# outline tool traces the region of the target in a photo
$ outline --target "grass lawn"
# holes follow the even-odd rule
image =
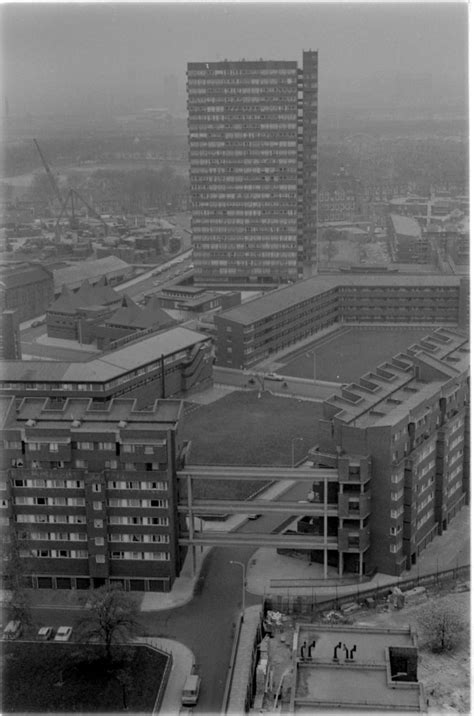
[[[290,466],[292,458],[292,438],[303,437],[294,443],[296,462],[305,456],[307,451],[317,443],[317,421],[322,413],[318,403],[274,396],[266,392],[258,399],[258,392],[236,391],[185,416],[182,432],[184,439],[192,441],[190,464],[250,465],[257,466]],[[244,499],[265,484],[260,481],[249,482],[227,481],[220,483],[195,480],[195,497],[218,499],[223,498]]]
[[[347,333],[337,334],[332,338],[324,338],[314,343],[314,348],[308,345],[297,357],[290,359],[286,364],[282,358],[283,366],[277,370],[280,374],[289,376],[312,379],[314,374],[314,360],[312,355],[305,355],[314,351],[316,355],[316,378],[321,380],[347,382],[355,381],[366,372],[374,368],[382,362],[389,360],[394,356],[430,333],[429,327],[423,328],[404,328],[382,327],[374,329],[359,328],[353,327]]]
[[[107,668],[102,659],[103,650],[93,645],[19,642],[3,643],[2,668],[3,682],[2,713],[49,712],[91,712],[102,713],[127,711],[124,707],[124,689],[115,676]],[[160,653],[143,646],[128,646],[122,648],[129,661],[128,673],[131,677],[125,695],[129,713],[152,713],[166,664],[166,657]]]

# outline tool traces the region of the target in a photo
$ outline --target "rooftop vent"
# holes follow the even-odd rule
[[[71,425],[74,428],[79,428],[81,425],[81,421],[77,419],[73,419]]]
[[[36,420],[32,419],[28,419],[26,422],[26,426],[31,427],[37,426],[36,425]]]
[[[127,421],[123,420],[120,420],[118,423],[118,427],[121,428],[125,428],[127,425]]]

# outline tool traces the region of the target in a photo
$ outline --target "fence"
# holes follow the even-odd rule
[[[382,586],[365,589],[361,585],[357,585],[357,589],[348,594],[339,597],[335,586],[336,596],[329,599],[318,599],[314,588],[311,594],[299,595],[290,594],[288,589],[287,595],[266,595],[264,599],[264,609],[295,614],[314,614],[322,611],[338,609],[345,605],[364,599],[373,598],[376,602],[385,598],[396,587],[406,591],[418,586],[425,586],[470,578],[470,564],[451,569],[401,580],[395,580]]]
[[[236,659],[243,619],[243,612],[239,616],[236,626],[233,640],[231,656],[228,671],[224,692],[223,702],[221,710],[222,715],[226,713],[227,709],[235,666]]]

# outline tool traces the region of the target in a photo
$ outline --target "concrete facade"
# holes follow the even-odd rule
[[[469,281],[458,277],[382,275],[342,275],[338,276],[318,276],[288,287],[270,292],[261,297],[215,316],[214,321],[217,329],[216,342],[216,363],[220,366],[240,369],[253,366],[273,354],[337,323],[423,323],[467,326],[469,318]]]
[[[284,283],[302,276],[303,264],[310,264],[316,255],[317,206],[318,52],[303,52],[302,70],[295,61],[252,61],[192,62],[187,67],[189,151],[192,212],[193,255],[196,281],[240,283]]]
[[[182,408],[181,401],[157,401],[146,411],[137,410],[136,401],[128,399],[114,399],[106,406],[98,406],[88,399],[70,398],[62,401],[40,398],[25,398],[16,406],[15,399],[2,398],[2,528],[5,535],[15,544],[33,588],[86,589],[115,581],[121,581],[127,589],[143,591],[168,591],[179,572],[186,552],[178,544],[177,484],[175,476],[182,446],[178,431]]]

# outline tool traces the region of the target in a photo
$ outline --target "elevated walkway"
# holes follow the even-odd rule
[[[195,515],[199,515],[199,513],[211,515],[232,513],[233,514],[246,514],[244,515],[259,513],[263,514],[276,513],[286,513],[298,516],[302,515],[317,516],[338,516],[338,508],[337,504],[330,504],[325,507],[323,503],[317,503],[305,501],[301,502],[285,501],[271,502],[267,500],[253,500],[249,501],[227,500],[212,500],[194,499],[192,506],[192,511]],[[178,504],[178,511],[188,513],[190,508],[187,502],[184,501]]]
[[[178,540],[180,546],[238,546],[247,545],[263,547],[294,549],[338,549],[338,537],[325,537],[321,535],[306,534],[296,535],[270,534],[235,532],[222,532],[214,531],[210,533],[195,531],[192,536],[184,533]]]
[[[333,469],[312,468],[268,467],[243,466],[243,467],[208,465],[189,465],[176,472],[179,479],[187,478],[213,480],[226,480],[224,479],[273,481],[294,480],[305,482],[338,481],[338,475],[337,470]]]

